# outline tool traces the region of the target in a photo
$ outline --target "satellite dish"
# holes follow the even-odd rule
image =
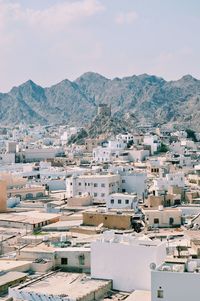
[[[150,268],[151,270],[155,270],[156,269],[156,265],[153,261],[153,263],[150,263]]]

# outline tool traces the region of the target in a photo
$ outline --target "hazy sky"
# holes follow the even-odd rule
[[[5,92],[12,87],[30,79],[43,86],[48,86],[66,78],[74,80],[84,72],[91,71],[97,72],[109,78],[126,76],[145,73],[159,75],[169,80],[178,78],[189,73],[200,79],[200,0],[0,0],[0,91]]]

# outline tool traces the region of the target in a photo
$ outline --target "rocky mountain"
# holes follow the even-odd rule
[[[28,123],[55,124],[66,123],[80,126],[90,124],[96,114],[98,104],[103,103],[110,104],[112,109],[112,116],[110,120],[106,122],[106,130],[112,125],[115,129],[116,125],[125,129],[127,125],[151,123],[156,124],[162,124],[166,123],[175,124],[200,130],[200,81],[189,75],[185,75],[180,79],[176,81],[166,81],[162,78],[145,74],[137,76],[135,75],[129,77],[109,79],[95,73],[89,72],[84,74],[73,82],[66,80],[47,88],[40,87],[30,80],[19,86],[14,88],[8,93],[0,93],[0,120],[2,124],[16,124],[20,122]],[[96,120],[94,126],[98,127]]]

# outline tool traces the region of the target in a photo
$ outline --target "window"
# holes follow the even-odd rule
[[[81,182],[80,181],[78,185],[81,186]]]
[[[114,199],[111,199],[110,202],[112,204],[114,204]]]
[[[129,200],[125,200],[125,204],[129,204]]]
[[[154,218],[154,224],[159,224],[159,219],[158,218]]]
[[[88,186],[90,186],[90,183],[88,183]]]
[[[123,179],[122,178],[122,183],[126,183],[127,182]]]
[[[95,197],[97,197],[97,193],[95,191],[94,196]]]
[[[162,289],[158,289],[160,290],[157,290],[157,298],[161,298],[159,299],[164,298],[164,293]]]
[[[102,182],[101,187],[105,187],[105,183],[103,183]]]
[[[79,265],[85,265],[85,255],[83,254],[79,256]]]
[[[77,193],[80,195],[82,195],[82,192]]]
[[[121,199],[119,199],[118,202],[118,204],[121,204]]]
[[[169,219],[169,224],[172,225],[174,224],[174,219],[175,218],[171,217]]]
[[[70,182],[70,185],[72,185],[72,182]]]
[[[61,265],[67,265],[68,263],[68,258],[61,258]]]
[[[105,193],[101,193],[101,197],[105,197]]]
[[[98,184],[96,183],[94,183],[94,187],[98,187]]]

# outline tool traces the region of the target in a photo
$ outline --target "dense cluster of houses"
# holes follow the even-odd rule
[[[162,300],[171,301],[176,300],[189,301],[192,292],[192,301],[199,301],[200,256],[200,134],[191,130],[175,130],[162,127],[158,128],[149,127],[139,128],[133,132],[107,136],[103,135],[96,138],[86,138],[84,144],[68,144],[70,138],[79,132],[81,128],[62,126],[28,126],[20,125],[14,128],[1,128],[0,134],[0,294],[4,300],[27,300],[31,301],[48,300],[65,301],[82,300],[86,301],[111,299],[116,300],[155,301]]]

